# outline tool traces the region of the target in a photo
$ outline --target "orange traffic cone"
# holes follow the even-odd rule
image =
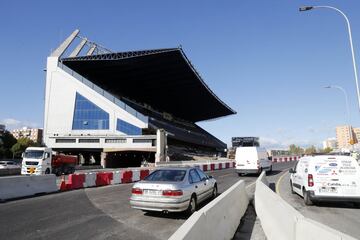
[[[60,191],[66,191],[67,190],[66,187],[65,177],[63,174],[62,177],[60,188]]]

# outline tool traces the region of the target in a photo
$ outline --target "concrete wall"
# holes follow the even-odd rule
[[[269,188],[266,178],[265,172],[263,172],[256,182],[255,199],[255,208],[257,215],[261,222],[261,225],[266,235],[267,239],[272,240],[312,240],[310,239],[319,240],[355,240],[355,239],[345,234],[305,217],[297,211]]]
[[[189,240],[209,240],[232,239],[240,223],[240,221],[247,208],[249,201],[245,188],[245,181],[240,180],[225,192],[223,193],[214,200],[192,215],[169,239],[174,240],[184,239]]]
[[[50,147],[67,147],[49,140],[49,137],[57,133],[59,137],[64,136],[86,134],[94,135],[123,136],[126,135],[116,130],[116,123],[118,118],[128,122],[140,128],[147,128],[147,122],[143,121],[121,108],[113,102],[101,95],[91,88],[57,66],[58,62],[58,58],[49,56],[47,66],[47,74],[45,100],[44,138],[45,143]],[[72,124],[74,111],[76,91],[77,92],[98,106],[109,114],[109,130],[72,130]],[[90,144],[92,148],[104,148],[104,146],[94,146],[94,144]],[[53,145],[60,145],[58,146],[51,146]]]
[[[37,176],[16,176],[0,177],[0,200],[5,200],[15,198],[30,196],[41,193],[46,193],[55,192],[59,190],[56,184],[56,176],[52,174],[47,175]]]

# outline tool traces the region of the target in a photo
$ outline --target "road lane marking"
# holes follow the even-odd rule
[[[217,178],[220,178],[228,176],[233,175],[233,173],[229,173],[229,174],[222,175]]]
[[[277,181],[276,183],[276,187],[275,189],[277,194],[281,197],[280,190],[280,183],[287,172],[290,168],[289,168],[285,170],[284,171],[284,172]]]
[[[246,188],[248,188],[255,184],[257,182],[255,181],[251,183],[246,186]]]

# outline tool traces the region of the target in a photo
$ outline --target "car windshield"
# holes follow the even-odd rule
[[[43,151],[35,150],[29,150],[31,151],[26,151],[24,155],[25,158],[29,158],[40,159],[43,157],[43,153],[45,153]]]
[[[168,181],[179,182],[183,180],[185,176],[186,172],[186,170],[157,170],[144,179],[146,181]]]

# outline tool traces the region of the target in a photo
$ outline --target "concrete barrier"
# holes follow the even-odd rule
[[[18,168],[4,169],[0,169],[0,176],[18,175],[22,174],[21,173],[21,169],[20,167]]]
[[[296,210],[268,187],[268,182],[264,171],[256,181],[255,200],[255,208],[257,215],[261,222],[262,227],[268,240],[312,240],[310,239],[319,240],[356,240],[354,238],[331,228],[318,222],[312,220],[305,217]]]
[[[178,240],[182,239],[187,240],[199,240],[203,239],[209,240],[232,239],[240,223],[240,221],[246,210],[249,202],[245,187],[245,181],[240,180],[226,191],[219,196],[214,200],[192,215],[168,240]]]
[[[56,183],[56,176],[52,174],[47,175],[37,176],[16,176],[0,177],[0,200],[5,200],[15,198],[30,196],[37,194],[44,193],[49,193],[58,191],[58,187]]]

